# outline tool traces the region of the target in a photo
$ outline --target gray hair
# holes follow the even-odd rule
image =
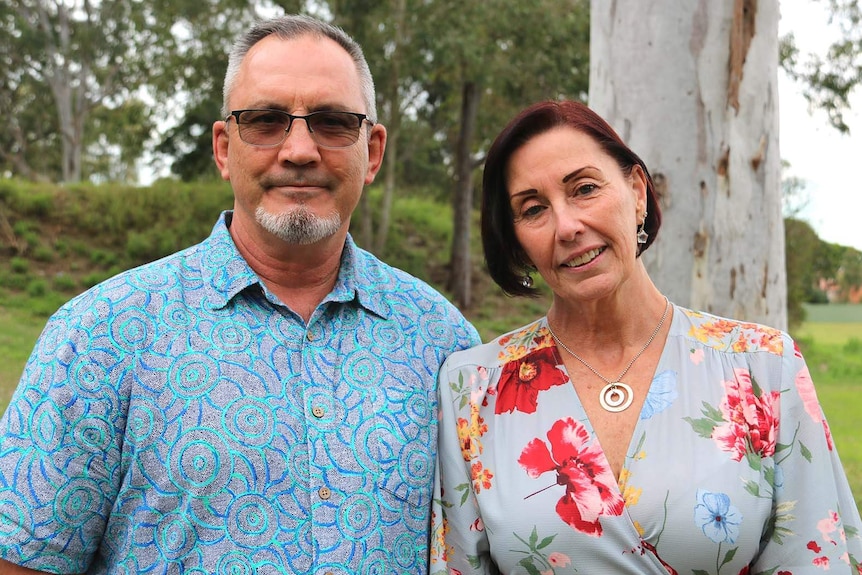
[[[306,15],[287,15],[258,22],[244,35],[235,42],[230,53],[223,88],[222,118],[230,113],[229,98],[235,84],[241,64],[250,49],[258,42],[271,35],[276,35],[279,39],[288,40],[310,35],[320,39],[329,38],[341,46],[353,59],[359,76],[362,93],[368,119],[376,123],[377,119],[374,81],[362,50],[358,43],[341,28]]]

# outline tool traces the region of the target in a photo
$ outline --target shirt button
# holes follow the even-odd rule
[[[312,409],[312,413],[314,417],[318,418],[322,418],[325,414],[323,407],[319,406],[314,406]]]
[[[318,494],[320,498],[324,500],[328,500],[331,496],[331,490],[327,487],[322,487],[318,490]]]
[[[306,334],[306,337],[308,341],[312,341],[314,340],[314,336],[312,332],[308,331]]]

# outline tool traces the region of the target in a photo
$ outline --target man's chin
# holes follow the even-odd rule
[[[256,220],[261,227],[273,235],[290,244],[303,245],[310,245],[327,239],[335,235],[341,227],[341,218],[336,212],[324,217],[318,216],[306,208],[300,207],[296,209],[275,214],[268,211],[261,207],[256,210]]]

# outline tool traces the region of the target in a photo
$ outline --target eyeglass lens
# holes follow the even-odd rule
[[[338,148],[352,146],[358,139],[363,118],[355,114],[348,112],[325,111],[315,112],[305,116],[293,116],[277,110],[246,110],[240,112],[237,120],[240,136],[247,143],[259,146],[275,146],[281,144],[286,138],[294,120],[305,119],[312,137],[317,144],[325,147]]]

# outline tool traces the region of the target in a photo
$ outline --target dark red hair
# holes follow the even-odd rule
[[[530,265],[514,233],[514,218],[507,189],[506,172],[511,155],[533,138],[559,126],[570,127],[590,137],[610,156],[615,159],[624,174],[630,176],[635,165],[640,166],[647,180],[647,215],[644,228],[649,235],[646,243],[640,246],[639,255],[653,243],[661,224],[661,214],[653,181],[645,164],[623,141],[607,122],[583,103],[567,101],[547,101],[534,104],[523,110],[505,127],[492,144],[485,161],[482,190],[481,233],[485,259],[491,278],[509,295],[537,296],[539,292],[534,288],[523,285],[523,276],[530,271]]]

